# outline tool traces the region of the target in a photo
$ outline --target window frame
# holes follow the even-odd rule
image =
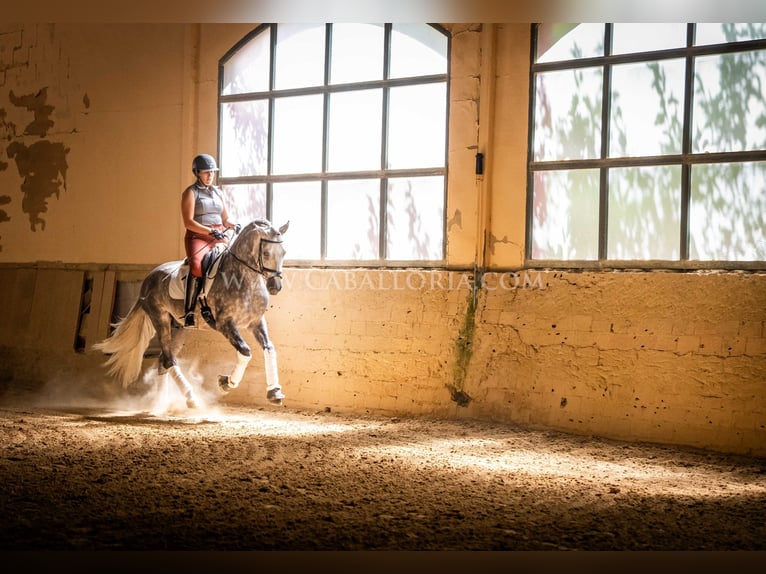
[[[271,220],[273,209],[273,184],[300,182],[321,182],[320,259],[294,259],[284,262],[286,266],[298,267],[379,268],[425,267],[442,267],[446,264],[447,242],[447,208],[451,59],[452,38],[448,30],[438,24],[424,23],[442,34],[447,42],[447,73],[398,78],[389,78],[393,23],[384,23],[384,79],[334,84],[329,83],[331,62],[329,57],[325,57],[322,86],[275,89],[276,51],[278,23],[266,23],[258,26],[228,50],[219,61],[218,78],[218,158],[222,157],[222,132],[224,103],[267,100],[268,114],[267,175],[226,177],[219,174],[218,185],[266,185],[266,217]],[[387,145],[388,107],[391,88],[423,85],[443,83],[445,87],[444,167],[362,170],[358,171],[328,172],[329,120],[329,95],[336,93],[373,89],[383,89],[382,103],[381,166],[386,164]],[[387,259],[387,207],[389,178],[438,176],[443,178],[443,213],[441,229],[441,253],[439,259],[413,259],[401,260]],[[380,198],[378,258],[342,260],[327,258],[328,182],[355,179],[380,179]],[[274,103],[277,98],[320,94],[323,100],[322,168],[320,172],[273,175],[272,170],[274,143]],[[270,32],[269,60],[270,64],[269,90],[224,95],[224,67],[239,51],[268,28]],[[325,56],[329,55],[332,45],[332,23],[325,23]]]
[[[691,166],[705,164],[766,161],[766,149],[746,151],[699,153],[692,152],[693,101],[695,73],[694,65],[697,56],[722,55],[757,50],[766,50],[766,39],[750,40],[733,43],[695,45],[696,24],[687,22],[685,47],[620,54],[611,54],[613,23],[604,23],[604,55],[600,56],[538,63],[536,59],[539,24],[533,23],[531,27],[528,134],[526,208],[525,265],[530,268],[583,269],[653,269],[686,270],[719,269],[756,270],[766,269],[766,261],[689,260],[690,240],[689,224],[691,189]],[[611,80],[613,67],[617,65],[665,61],[682,58],[685,62],[682,150],[680,154],[624,157],[608,157],[611,109]],[[670,166],[681,166],[680,256],[678,260],[623,260],[607,258],[609,179],[609,170],[613,168]],[[534,161],[536,87],[536,75],[545,72],[599,67],[603,70],[600,151],[598,158],[588,159]],[[534,213],[534,173],[562,169],[599,169],[598,258],[591,260],[536,259],[532,257]]]

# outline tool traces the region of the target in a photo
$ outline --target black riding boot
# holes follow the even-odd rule
[[[186,282],[185,305],[185,327],[191,327],[195,326],[195,320],[194,311],[196,304],[196,302],[202,287],[204,279],[203,277],[196,277],[189,275]]]

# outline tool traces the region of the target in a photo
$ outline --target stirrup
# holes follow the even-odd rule
[[[201,296],[199,301],[200,307],[200,313],[202,317],[205,321],[212,329],[216,330],[216,320],[209,305],[207,304],[207,300],[205,296]]]

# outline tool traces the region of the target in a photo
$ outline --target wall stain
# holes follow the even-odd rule
[[[12,141],[6,148],[8,159],[14,159],[19,173],[24,179],[21,185],[22,197],[22,209],[29,217],[30,227],[33,232],[37,230],[38,224],[43,231],[46,223],[40,214],[47,212],[48,199],[54,196],[59,199],[61,187],[66,191],[66,177],[68,166],[66,156],[70,150],[61,143],[42,139],[28,146],[19,140]],[[10,90],[9,100],[18,107],[24,108],[33,113],[34,120],[25,127],[22,135],[35,135],[44,138],[54,123],[49,117],[54,110],[53,106],[47,104],[47,88],[43,88],[35,94],[17,96]],[[15,134],[15,126],[9,123],[6,127],[14,128],[8,132]]]
[[[460,209],[456,209],[453,217],[448,220],[447,225],[448,231],[451,230],[454,225],[458,225],[458,228],[462,229],[462,213]]]
[[[10,221],[10,217],[4,209],[0,209],[0,223],[7,222],[5,221]],[[4,195],[0,195],[0,205],[7,205],[11,200],[10,196]],[[0,164],[0,172],[4,169]],[[2,250],[2,244],[0,244],[0,253]],[[2,239],[2,235],[0,235],[0,239]],[[3,164],[6,166],[8,164]]]
[[[510,240],[506,234],[501,240],[495,235],[490,233],[489,235],[488,246],[491,254],[495,254],[495,247],[497,243],[506,244],[514,246],[518,248],[521,254],[521,246],[517,243]]]
[[[463,390],[464,385],[468,370],[468,366],[473,352],[473,346],[476,327],[477,291],[481,283],[481,273],[475,273],[473,290],[467,296],[467,308],[464,320],[455,343],[455,366],[452,384],[446,385],[450,393],[451,398],[458,406],[467,407],[472,400],[471,396]]]
[[[24,135],[37,135],[41,137],[45,136],[54,123],[49,117],[54,110],[54,107],[45,103],[47,99],[47,88],[43,88],[33,95],[16,96],[12,89],[9,94],[9,99],[12,104],[18,107],[23,107],[34,114],[34,120],[24,128]]]

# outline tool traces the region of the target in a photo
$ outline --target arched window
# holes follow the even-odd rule
[[[766,24],[633,24],[546,24],[533,27],[531,94],[533,124],[530,129],[527,257],[531,265],[575,266],[707,267],[732,268],[763,267],[766,257]]]
[[[374,264],[444,260],[449,50],[449,37],[443,30],[429,25],[340,23],[311,25],[273,24],[260,26],[230,50],[220,62],[219,123],[219,183],[229,197],[230,208],[241,221],[264,215],[278,225],[291,220],[288,256],[291,261]]]

